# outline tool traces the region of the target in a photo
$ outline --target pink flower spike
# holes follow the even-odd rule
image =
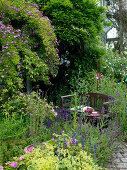
[[[69,146],[69,142],[66,141],[66,146]]]
[[[54,137],[53,139],[52,137],[52,141],[55,141]]]
[[[24,158],[20,157],[19,156],[18,161],[22,161],[23,159]]]
[[[102,81],[102,78],[100,78],[100,81]]]
[[[30,148],[27,149],[31,152],[32,152],[34,148],[32,145]]]
[[[11,162],[11,167],[16,168],[17,168],[18,165],[17,162],[13,162],[12,164]]]
[[[24,94],[22,93],[18,94],[21,96]]]

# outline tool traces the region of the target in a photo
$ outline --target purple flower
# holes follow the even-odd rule
[[[25,44],[29,42],[27,41],[26,39],[24,42]]]
[[[4,75],[0,76],[3,78],[4,78]]]
[[[0,61],[1,64],[3,62],[1,61]]]
[[[17,162],[13,162],[12,164],[11,162],[11,167],[16,168],[17,168],[18,165]]]

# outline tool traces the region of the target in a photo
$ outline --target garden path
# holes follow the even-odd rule
[[[127,170],[127,142],[123,142],[120,146],[120,148],[117,154],[113,154],[113,160],[111,163],[110,161],[107,167],[109,170]]]

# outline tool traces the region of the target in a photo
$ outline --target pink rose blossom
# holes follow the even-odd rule
[[[54,137],[53,139],[52,137],[52,141],[55,141]]]
[[[20,157],[19,156],[18,161],[22,161],[23,159],[24,158]]]
[[[3,166],[1,164],[0,166],[0,170],[3,170]]]
[[[18,165],[17,162],[13,162],[12,164],[11,162],[11,167],[16,168],[17,168]]]
[[[69,146],[69,142],[66,141],[66,146]]]
[[[71,138],[70,141],[72,143],[76,143],[76,139],[75,138]]]
[[[34,148],[32,145],[30,148],[27,149],[31,152],[32,152]]]

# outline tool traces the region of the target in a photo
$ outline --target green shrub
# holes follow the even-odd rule
[[[47,99],[41,99],[39,95],[35,92],[34,91],[30,94],[26,94],[26,95],[22,93],[13,96],[8,98],[8,102],[7,100],[1,107],[4,115],[5,114],[7,116],[11,116],[15,118],[17,118],[21,116],[25,117],[25,116],[29,117],[31,115],[32,117],[33,113],[35,115],[40,115],[42,123],[46,119],[53,119],[57,113],[55,111],[52,103],[48,104],[46,100]]]
[[[1,122],[0,120],[0,130],[1,128],[0,135],[0,163],[2,163],[6,162],[12,158],[13,157],[23,153],[23,151],[21,147],[19,145],[21,144],[15,144],[19,142],[19,139],[27,137],[26,136],[26,130],[28,129],[28,125],[25,123],[24,123],[22,118],[19,120],[14,120],[16,119],[9,117],[10,118],[5,117],[7,118],[3,118]]]
[[[117,79],[116,80],[116,82],[124,82],[127,76],[127,56],[120,56],[117,51],[115,52],[110,51],[112,50],[107,50],[107,53],[105,53],[101,60],[102,64],[101,66],[102,70],[101,68],[103,74],[109,76],[111,78]]]

